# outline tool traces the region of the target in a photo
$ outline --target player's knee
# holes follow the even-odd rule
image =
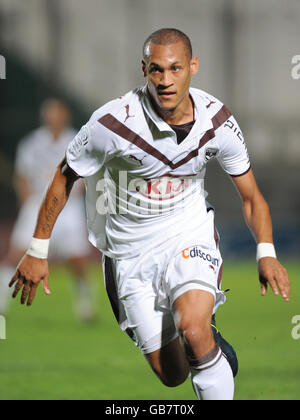
[[[191,328],[183,331],[181,335],[183,338],[184,343],[185,347],[189,350],[194,350],[194,351],[199,347],[205,345],[209,338],[210,338],[208,334],[203,330],[199,328],[195,328]]]
[[[195,354],[202,354],[201,348],[206,349],[208,345],[212,342],[213,338],[210,323],[200,322],[194,323],[196,322],[187,322],[185,323],[181,323],[180,328],[180,332],[187,356],[191,356],[191,357]]]

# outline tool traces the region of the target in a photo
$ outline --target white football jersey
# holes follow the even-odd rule
[[[63,131],[56,141],[48,128],[44,127],[40,127],[32,132],[21,141],[17,149],[16,162],[16,174],[23,177],[28,180],[32,194],[37,197],[41,197],[53,176],[57,166],[62,160],[65,154],[68,145],[77,133],[73,128],[68,128]]]
[[[96,111],[70,144],[67,150],[67,160],[70,167],[80,176],[86,178],[88,224],[91,242],[106,255],[115,258],[129,258],[140,254],[150,252],[153,247],[168,246],[178,249],[201,242],[213,247],[214,231],[213,212],[208,211],[204,182],[206,164],[215,156],[227,174],[238,176],[248,171],[250,167],[248,152],[240,128],[228,109],[217,99],[201,90],[190,88],[190,94],[194,102],[195,114],[195,124],[187,137],[178,145],[175,133],[169,125],[159,117],[152,107],[147,88],[145,85],[132,91],[124,96],[108,103]]]

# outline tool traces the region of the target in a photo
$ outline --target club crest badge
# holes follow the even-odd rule
[[[218,153],[219,150],[216,148],[207,148],[205,151],[205,160],[208,161],[216,157]]]

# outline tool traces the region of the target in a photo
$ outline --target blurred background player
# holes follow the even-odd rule
[[[58,99],[48,99],[42,105],[40,110],[42,126],[32,132],[22,140],[17,149],[15,183],[17,195],[21,206],[18,218],[13,229],[9,251],[0,266],[0,314],[6,314],[9,294],[8,282],[14,272],[15,265],[20,259],[27,248],[32,236],[41,200],[45,191],[45,187],[51,177],[53,170],[65,152],[67,146],[77,133],[70,125],[71,119],[70,111],[66,104]],[[75,279],[72,295],[74,311],[79,319],[84,321],[93,320],[94,316],[91,294],[86,275],[86,264],[90,251],[87,235],[83,197],[84,185],[82,181],[74,189],[55,229],[51,252],[51,257],[59,261],[66,261]]]

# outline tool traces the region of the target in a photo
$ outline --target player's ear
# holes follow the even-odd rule
[[[147,69],[146,64],[144,60],[142,60],[142,69],[144,77],[147,77]]]
[[[196,56],[191,59],[190,64],[191,74],[194,75],[198,73],[199,69],[199,63],[198,56],[197,58]]]

